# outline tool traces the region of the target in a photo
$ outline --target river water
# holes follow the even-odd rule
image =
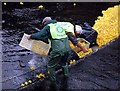
[[[94,23],[94,22],[101,13],[102,10],[106,10],[109,6],[112,6],[117,3],[76,3],[76,5],[73,3],[26,3],[23,5],[22,6],[17,3],[7,3],[7,5],[5,7],[3,4],[2,13],[2,53],[3,51],[2,60],[2,77],[3,89],[11,89],[19,87],[21,83],[22,83],[28,80],[28,79],[32,79],[35,75],[37,73],[33,72],[32,71],[31,76],[25,73],[32,70],[30,68],[30,63],[33,62],[33,66],[34,64],[36,68],[45,66],[47,62],[46,63],[46,58],[42,57],[41,56],[30,51],[19,46],[20,41],[24,33],[28,33],[29,34],[37,32],[37,31],[33,29],[30,25],[41,29],[43,27],[41,24],[42,19],[46,16],[50,16],[54,19],[56,19],[60,21],[69,21],[73,23],[79,24],[83,24],[85,21],[89,23],[92,27]],[[38,7],[39,5],[43,5],[44,8],[43,9],[39,9]],[[39,72],[43,71],[43,69],[40,69],[36,72],[40,71]],[[22,75],[20,74],[25,74],[23,75]]]

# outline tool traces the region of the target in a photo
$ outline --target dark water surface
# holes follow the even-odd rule
[[[91,90],[95,91],[102,90],[114,91],[119,91],[120,87],[119,82],[120,84],[120,70],[119,72],[120,67],[118,66],[120,63],[119,49],[120,38],[117,38],[117,39],[109,44],[105,47],[102,48],[97,52],[87,57],[84,61],[80,62],[77,64],[71,67],[70,68],[70,74],[67,82],[65,79],[64,80],[60,74],[58,74],[59,81],[62,81],[59,84],[61,90],[59,91],[77,91],[84,90],[88,91]],[[30,85],[29,88],[30,89],[33,91],[38,89],[42,91],[49,91],[44,89],[48,88],[46,87],[48,86],[44,85],[44,80],[43,82],[39,81],[33,85]]]
[[[3,54],[2,59],[3,57],[2,66],[3,89],[9,89],[18,88],[20,85],[22,83],[28,80],[28,79],[32,79],[35,75],[37,73],[33,72],[28,74],[25,74],[23,73],[30,71],[30,66],[29,62],[35,62],[34,65],[36,65],[36,69],[38,67],[42,67],[47,64],[45,58],[41,57],[41,56],[23,48],[18,45],[23,35],[23,33],[27,33],[30,34],[36,32],[38,32],[37,31],[33,29],[30,25],[41,29],[43,27],[41,24],[42,19],[46,16],[50,16],[54,19],[56,19],[60,21],[69,21],[76,24],[82,24],[86,21],[87,22],[92,26],[94,25],[94,22],[100,14],[102,16],[101,12],[102,10],[106,10],[108,7],[116,5],[118,3],[76,3],[76,6],[72,5],[75,3],[24,3],[24,5],[19,5],[19,3],[7,3],[7,5],[5,7],[3,4],[2,13],[2,23],[3,21],[2,28],[2,48]],[[26,66],[22,67],[21,67],[19,62],[21,61]],[[39,9],[38,7],[39,5],[43,5],[44,7],[43,9]],[[43,69],[40,69],[39,72],[43,71]],[[24,74],[22,75],[20,74]]]

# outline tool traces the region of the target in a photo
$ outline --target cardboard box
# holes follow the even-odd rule
[[[24,48],[39,54],[42,56],[47,56],[50,48],[50,44],[46,44],[45,42],[38,40],[31,40],[33,39],[28,40],[27,37],[29,35],[25,34],[24,34],[21,41],[19,45]]]

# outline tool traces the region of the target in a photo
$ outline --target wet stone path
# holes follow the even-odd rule
[[[90,56],[83,61],[85,62],[79,63],[75,66],[71,68],[70,69],[70,74],[68,82],[68,89],[120,89],[120,84],[119,86],[120,80],[120,70],[119,72],[120,67],[118,66],[120,63],[119,49],[120,38],[118,39],[109,45],[104,48],[100,50],[96,53]]]
[[[119,69],[120,69],[119,65],[120,63],[119,49],[120,38],[119,38],[114,41],[113,41],[109,44],[98,51],[86,57],[84,61],[77,63],[76,65],[72,65],[69,70],[70,70],[69,77],[67,81],[67,83],[65,83],[66,81],[62,78],[61,74],[57,74],[57,78],[59,79],[59,83],[58,86],[60,90],[62,86],[62,90],[59,91],[72,91],[89,90],[106,90],[111,91],[116,90],[114,91],[119,91],[120,87],[120,73]],[[40,80],[39,80],[34,83],[30,85],[25,88],[21,89],[24,90],[26,90],[35,91],[39,89],[39,90],[44,91],[48,91],[50,90],[45,90],[47,87],[47,85],[44,85],[44,81]]]
[[[36,76],[36,72],[41,72],[42,70],[42,69],[38,67],[41,67],[46,64],[46,63],[45,59],[41,57],[41,56],[30,51],[23,48],[18,45],[20,41],[21,38],[16,34],[6,34],[7,30],[5,30],[1,33],[3,38],[2,39],[2,46],[3,44],[2,49],[3,54],[2,57],[2,89],[17,89],[21,84],[29,79],[31,79],[35,77]],[[30,69],[32,65],[33,67],[35,64],[35,69],[39,68],[39,70],[37,70],[34,72]],[[32,64],[28,63],[30,62],[34,62]],[[14,32],[13,30],[12,33]]]

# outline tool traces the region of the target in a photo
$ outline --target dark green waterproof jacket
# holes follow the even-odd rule
[[[53,24],[58,22],[55,20],[49,20],[51,21],[47,22],[45,27],[39,32],[35,33],[31,35],[31,39],[41,40],[47,43],[49,43],[48,40],[48,38],[51,42],[51,47],[50,56],[52,57],[63,56],[64,54],[65,53],[70,50],[71,50],[68,39],[68,36],[67,38],[57,39],[52,39],[50,31],[50,26],[47,25],[52,23],[53,23]]]

